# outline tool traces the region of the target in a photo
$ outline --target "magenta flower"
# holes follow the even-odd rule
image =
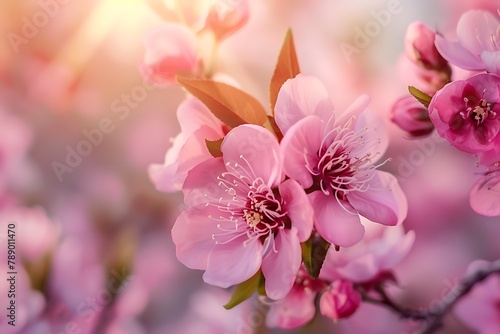
[[[213,158],[206,146],[205,140],[217,140],[223,137],[227,131],[227,127],[211,113],[209,109],[197,99],[191,98],[183,102],[177,109],[177,115],[181,128],[181,133],[173,140],[173,144],[166,154],[164,164],[154,164],[149,167],[149,176],[159,191],[170,192],[181,190],[182,186],[189,170],[201,162]]]
[[[299,182],[306,191],[314,209],[315,221],[315,228],[324,239],[339,246],[351,246],[361,240],[365,231],[360,221],[360,215],[385,225],[396,225],[405,218],[407,209],[406,199],[394,176],[385,172],[377,171],[375,162],[385,151],[382,130],[375,125],[371,128],[365,127],[362,120],[357,120],[369,101],[365,98],[358,99],[343,115],[336,119],[331,102],[324,86],[315,78],[303,75],[299,75],[285,83],[279,93],[275,109],[276,121],[284,135],[281,145],[286,175]]]
[[[488,11],[482,10],[471,10],[462,15],[457,25],[457,42],[452,42],[437,34],[435,45],[443,57],[451,63],[459,67],[467,70],[482,71],[486,70],[491,73],[500,74],[500,17]]]
[[[499,90],[500,84],[500,76],[485,73],[473,76],[466,80],[458,80],[448,84],[434,95],[429,106],[430,117],[440,136],[448,140],[452,145],[461,150],[470,153],[475,154],[492,150],[497,144],[500,127],[499,117],[497,115],[500,110],[500,94]]]
[[[285,297],[292,287],[301,263],[301,243],[309,238],[313,224],[312,218],[313,212],[306,195],[298,183],[293,180],[284,181],[283,164],[280,154],[278,141],[269,131],[259,126],[251,125],[242,125],[229,132],[222,143],[223,158],[216,158],[205,161],[191,170],[183,186],[186,204],[190,207],[179,216],[172,230],[173,241],[176,245],[178,259],[190,268],[206,270],[203,276],[205,282],[224,288],[240,283],[250,278],[261,268],[266,279],[265,283],[266,293],[272,299],[279,299]]]

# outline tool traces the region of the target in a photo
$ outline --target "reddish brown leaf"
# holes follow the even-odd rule
[[[212,141],[205,139],[205,142],[209,152],[215,158],[224,156],[223,155],[221,149],[221,145],[224,138],[220,138],[220,139],[213,141]]]
[[[212,113],[224,123],[230,127],[234,127],[244,124],[250,124],[263,125],[267,120],[267,115],[265,110],[259,102],[252,96],[236,88],[226,84],[204,79],[192,79],[184,77],[177,77],[177,81],[189,92],[196,97],[208,107]]]
[[[270,103],[272,115],[274,116],[274,109],[279,91],[284,83],[289,79],[293,78],[300,73],[300,68],[298,62],[291,29],[289,29],[286,36],[278,58],[278,62],[271,80],[270,89]]]

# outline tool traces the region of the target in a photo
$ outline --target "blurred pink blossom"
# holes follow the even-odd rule
[[[407,205],[405,196],[401,190],[395,177],[388,173],[376,170],[375,160],[384,153],[386,146],[384,128],[375,122],[365,126],[362,114],[370,100],[365,97],[360,98],[342,115],[335,114],[327,92],[322,83],[316,78],[300,74],[296,78],[288,80],[282,87],[279,93],[275,109],[276,121],[284,136],[280,147],[283,154],[286,174],[291,178],[297,180],[308,193],[308,197],[314,208],[315,226],[320,235],[329,242],[344,247],[353,245],[362,239],[364,232],[363,226],[360,222],[360,215],[385,225],[397,225],[406,217]]]
[[[362,241],[352,247],[342,248],[338,251],[330,248],[324,263],[320,276],[323,279],[332,281],[338,278],[346,279],[358,283],[363,283],[375,280],[380,276],[392,270],[408,254],[412,247],[415,239],[415,234],[412,230],[404,234],[403,226],[384,226],[379,224],[375,224],[363,218],[362,222],[366,229],[366,233]]]
[[[248,21],[249,15],[249,9],[248,0],[217,0],[213,1],[206,22],[206,28],[212,31],[218,40],[222,40],[238,30]]]
[[[175,83],[175,77],[178,75],[188,75],[197,71],[198,63],[197,39],[193,32],[184,26],[172,23],[167,23],[148,32],[144,38],[145,54],[139,65],[139,70],[146,81],[150,84],[158,86],[163,86]]]
[[[466,80],[458,80],[450,83],[434,95],[429,106],[430,117],[439,135],[447,140],[457,148],[468,153],[488,155],[495,154],[494,148],[499,142],[500,119],[496,116],[500,111],[500,93],[498,89],[500,82],[500,76],[485,73],[473,76]]]
[[[412,137],[417,137],[424,136],[431,133],[434,128],[434,126],[429,117],[428,110],[417,100],[412,96],[409,95],[402,97],[396,101],[391,110],[391,120],[398,125],[401,129],[405,131]]]
[[[471,10],[462,15],[457,25],[457,42],[453,42],[446,39],[441,35],[436,36],[436,46],[442,56],[451,63],[466,70],[485,71],[492,73],[500,74],[500,18],[498,14],[483,10]]]
[[[223,137],[227,133],[228,129],[221,121],[214,116],[206,106],[196,99],[191,98],[181,103],[177,110],[177,115],[181,128],[181,132],[173,141],[172,147],[166,152],[164,165],[154,164],[149,167],[149,175],[158,190],[166,192],[180,191],[189,171],[198,164],[213,157],[208,150],[206,145],[205,140],[215,141]]]
[[[283,163],[280,155],[278,142],[272,133],[262,127],[253,125],[242,125],[231,130],[225,138],[221,147],[223,158],[210,159],[200,164],[191,170],[184,184],[185,201],[190,207],[179,216],[173,228],[172,233],[179,260],[190,268],[206,270],[203,277],[207,283],[225,288],[242,282],[250,278],[262,267],[267,295],[272,299],[280,299],[286,296],[292,287],[301,263],[301,249],[300,244],[309,238],[312,228],[312,209],[304,192],[296,181],[290,180],[284,182]]]
[[[494,166],[484,174],[476,183],[471,190],[470,195],[470,204],[473,210],[478,213],[485,216],[500,216],[500,169],[498,166]]]
[[[432,69],[438,71],[450,71],[448,63],[439,53],[434,44],[436,32],[424,24],[417,21],[409,25],[406,32],[405,41],[405,51],[406,55],[411,61],[417,65],[428,69]]]
[[[495,334],[500,332],[500,274],[492,274],[482,282],[475,285],[469,293],[458,301],[454,308],[454,313],[465,325],[474,330],[479,334]],[[468,268],[467,273],[471,274],[479,270],[488,268],[490,263],[486,261],[478,260],[471,263]]]

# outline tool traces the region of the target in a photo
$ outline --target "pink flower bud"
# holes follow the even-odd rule
[[[417,137],[426,135],[432,132],[434,128],[434,126],[429,117],[428,110],[418,101],[412,96],[404,96],[395,102],[391,111],[391,120],[399,126],[403,130],[409,133],[410,137]]]
[[[249,8],[247,0],[215,0],[207,17],[206,28],[211,30],[219,41],[225,38],[238,30],[248,21],[249,15]]]
[[[436,48],[434,42],[437,33],[421,22],[414,22],[408,26],[405,38],[405,52],[408,58],[417,65],[423,68],[446,72],[450,71],[448,63],[441,55]]]
[[[321,295],[319,304],[322,315],[326,316],[335,320],[337,319],[346,318],[352,315],[358,308],[361,302],[361,295],[354,289],[353,284],[349,281],[340,279],[334,281],[322,295]]]
[[[149,32],[144,38],[145,54],[140,63],[139,69],[143,77],[148,83],[158,86],[163,86],[174,83],[176,75],[185,75],[195,72],[197,68],[197,41],[195,36],[192,31],[185,27],[177,24],[168,23]]]

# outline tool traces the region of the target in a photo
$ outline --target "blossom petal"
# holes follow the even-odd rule
[[[473,54],[457,42],[452,42],[439,35],[436,35],[435,45],[439,52],[446,60],[455,65],[463,69],[469,70],[478,71],[484,70],[485,66],[479,56]]]
[[[188,267],[194,269],[206,269],[209,253],[215,245],[215,241],[211,238],[213,234],[219,232],[216,222],[208,215],[218,215],[220,214],[216,208],[202,204],[197,206],[192,207],[183,212],[177,219],[172,229],[172,237],[173,241],[176,246],[176,253],[178,260]]]
[[[284,161],[284,165],[285,173],[291,178],[297,181],[306,189],[313,185],[313,179],[310,172],[307,167],[308,164],[310,168],[317,165],[318,160],[317,153],[321,145],[321,136],[323,123],[320,118],[312,115],[301,120],[293,126],[289,130],[282,140],[280,147]]]
[[[479,56],[484,51],[494,51],[499,49],[495,42],[500,40],[500,18],[489,11],[481,10],[471,10],[462,15],[457,25],[457,36],[460,44],[472,53]]]
[[[311,115],[315,115],[327,123],[333,116],[333,112],[334,108],[327,91],[322,82],[315,77],[299,74],[295,78],[287,80],[283,85],[278,95],[275,107],[275,120],[282,133],[286,134],[290,128],[299,121],[304,118]]]
[[[232,129],[227,135],[221,145],[221,149],[225,163],[231,166],[227,168],[233,168],[239,173],[253,180],[260,177],[267,184],[272,187],[276,186],[284,179],[283,166],[283,162],[280,156],[279,144],[275,136],[269,131],[261,126],[246,124]]]
[[[221,174],[227,171],[222,158],[212,158],[200,163],[191,169],[188,174],[182,188],[184,195],[184,201],[187,206],[194,206],[200,204],[212,202],[218,202],[221,198],[229,201],[233,197],[227,192],[227,188],[219,184],[220,180],[218,178]]]
[[[350,121],[355,121],[351,124],[358,124],[355,120],[360,116],[367,107],[371,100],[370,96],[366,95],[362,95],[356,99],[340,116],[336,121],[335,124],[343,126]]]
[[[259,239],[249,239],[245,233],[244,235],[224,244],[217,244],[213,248],[208,257],[207,268],[203,276],[204,281],[209,284],[224,288],[241,283],[252,277],[260,268],[262,261],[262,251],[263,247]]]
[[[186,176],[177,175],[178,165],[178,158],[181,150],[185,142],[185,139],[182,133],[181,133],[175,137],[172,147],[168,150],[165,156],[165,162],[162,164],[153,164],[149,166],[148,171],[149,177],[158,191],[167,192],[172,192],[180,190]]]
[[[321,191],[316,191],[308,195],[308,197],[314,209],[315,225],[317,231],[323,238],[329,242],[342,247],[348,247],[353,245],[360,241],[364,234],[364,228],[360,221],[360,217],[355,211],[349,203],[340,201],[341,205],[337,201],[332,195],[328,196],[324,195]]]
[[[500,216],[500,172],[495,172],[481,178],[473,187],[470,194],[470,204],[473,210],[478,213],[485,216]]]
[[[292,223],[292,226],[296,228],[298,232],[298,238],[300,242],[304,242],[310,237],[313,226],[313,219],[314,211],[303,189],[296,181],[289,179],[282,183],[279,187],[280,194],[284,203],[284,209],[287,213]]]
[[[276,300],[284,298],[289,293],[292,288],[301,264],[301,248],[296,229],[293,227],[290,229],[284,229],[279,231],[275,241],[274,250],[272,246],[264,257],[262,263],[262,269],[265,279],[265,287],[267,296],[272,299]]]
[[[366,253],[350,261],[344,266],[337,268],[336,272],[344,278],[353,282],[365,282],[375,277],[379,273],[380,269],[377,265],[377,259],[374,253]]]
[[[500,75],[500,50],[498,51],[485,51],[481,54],[481,58],[485,65],[487,71],[495,74]]]
[[[212,114],[210,110],[199,100],[194,98],[188,98],[180,104],[177,110],[177,118],[181,127],[183,134],[187,136],[203,126],[208,126],[220,134],[219,138],[221,138],[225,135],[222,131],[222,122]]]
[[[388,173],[380,171],[375,171],[374,177],[370,182],[368,190],[363,192],[357,191],[348,192],[347,196],[349,203],[363,216],[375,222],[387,225],[396,225],[400,223],[406,218],[407,210],[407,204],[406,197],[400,187],[396,178],[392,175]]]
[[[373,164],[384,155],[389,145],[389,137],[383,118],[375,113],[367,112],[360,114],[355,126],[355,131],[359,132],[363,132],[363,140],[366,144],[361,146],[351,154],[355,156],[360,157],[366,156],[368,153],[373,159]]]
[[[316,310],[314,302],[317,293],[307,288],[294,287],[287,296],[283,299],[270,304],[270,307],[266,319],[266,325],[271,328],[278,327],[286,329],[291,329],[299,327],[309,322],[314,316]]]

